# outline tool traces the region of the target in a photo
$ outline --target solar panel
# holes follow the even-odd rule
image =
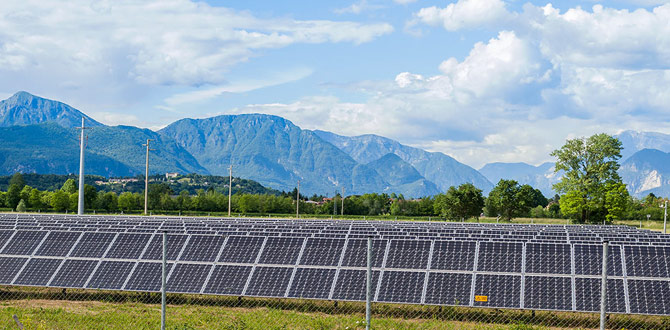
[[[10,257],[0,257],[0,283],[8,285],[12,283],[13,280],[26,262],[27,262],[28,258]]]
[[[121,261],[101,261],[88,283],[86,287],[88,288],[101,289],[110,289],[117,290],[121,289],[132,269],[134,264],[133,262]]]
[[[600,275],[602,272],[602,253],[603,249],[602,245],[592,245],[574,244],[574,251],[575,273],[578,275]],[[620,246],[609,245],[608,252],[608,276],[622,276],[622,267],[620,250]]]
[[[474,306],[489,307],[512,308],[520,308],[521,280],[521,276],[513,275],[501,275],[477,274],[475,282],[474,301]]]
[[[473,274],[453,273],[442,273],[430,272],[429,276],[425,298],[425,303],[428,304],[445,305],[464,306],[468,306],[470,302],[472,279]]]
[[[213,265],[201,264],[177,264],[172,271],[167,281],[167,285],[166,290],[171,292],[192,293],[199,293],[203,286],[212,266]]]
[[[284,297],[288,285],[294,268],[282,267],[256,267],[254,270],[245,294],[247,295],[265,297]]]
[[[49,234],[35,253],[36,256],[59,256],[61,257],[66,256],[78,240],[82,233],[78,232],[52,231]]]
[[[633,313],[647,314],[670,315],[670,282],[666,281],[652,280],[632,280],[628,279],[628,288],[630,303],[630,312]]]
[[[595,278],[575,278],[576,309],[580,311],[600,311],[601,293],[601,279]],[[607,284],[607,296],[606,298],[607,304],[606,308],[607,312],[612,312],[623,313],[626,311],[625,302],[626,301],[625,296],[623,283],[623,279],[608,279]]]
[[[386,302],[420,303],[421,302],[424,283],[426,272],[394,271],[385,271],[382,275],[382,280],[377,297],[377,301]]]
[[[519,273],[521,272],[523,253],[523,243],[490,242],[479,242],[479,251],[477,267],[477,271],[502,272]]]
[[[105,256],[106,258],[129,259],[138,259],[147,245],[151,236],[150,234],[142,234],[120,233],[111,246]]]
[[[70,254],[71,257],[102,258],[109,245],[115,237],[116,233],[85,232]]]
[[[338,274],[332,297],[332,299],[337,300],[364,301],[366,297],[367,274],[366,270],[341,269]],[[380,271],[373,271],[372,276],[372,294],[374,300],[375,291],[376,291]]]
[[[525,276],[524,301],[524,308],[551,310],[572,310],[572,279],[568,277],[529,276]]]
[[[336,271],[335,269],[311,268],[297,268],[294,278],[289,291],[288,297],[303,298],[311,298],[328,299],[333,281]]]
[[[266,264],[295,264],[297,260],[305,238],[274,237],[267,238],[267,241],[260,257],[259,263]]]
[[[456,270],[473,271],[476,252],[476,242],[452,241],[435,241],[434,246],[431,264],[431,269],[448,270]]]
[[[219,259],[219,262],[239,263],[254,263],[259,253],[265,239],[264,237],[244,236],[229,236],[224,248]]]
[[[155,234],[152,238],[141,259],[146,260],[162,260],[163,250],[163,234]],[[188,237],[187,235],[177,235],[167,234],[167,260],[173,261],[177,259],[182,248]]]
[[[227,295],[242,295],[246,283],[252,268],[252,266],[220,265],[216,265],[205,288],[204,293],[220,294]]]
[[[655,277],[666,278],[670,277],[670,247],[652,246],[626,246],[624,249],[625,253],[626,267],[627,276]]]
[[[31,255],[35,249],[39,244],[47,233],[46,231],[17,231],[15,234],[7,244],[2,251],[2,254],[19,255]]]
[[[431,241],[407,240],[392,240],[389,247],[386,265],[387,268],[420,269],[426,269],[430,255]]]
[[[156,292],[161,290],[162,284],[162,263],[154,262],[139,262],[133,271],[124,288],[125,290],[138,291],[143,291]],[[166,269],[168,275],[173,266],[173,263],[168,263]]]
[[[532,273],[566,274],[572,274],[571,259],[571,246],[567,244],[533,243],[526,244],[525,273]]]
[[[342,265],[350,267],[367,267],[367,239],[349,239],[347,245]],[[388,241],[384,240],[373,240],[372,249],[372,263],[373,267],[381,267],[386,249]]]
[[[15,285],[20,285],[43,286],[47,285],[49,281],[62,261],[61,259],[54,259],[34,258],[29,260],[27,264],[23,269],[14,282]]]
[[[181,255],[180,260],[189,261],[204,261],[211,262],[215,261],[222,246],[225,238],[221,236],[191,235]]]
[[[339,262],[345,242],[345,239],[315,238],[308,238],[300,261],[300,265],[336,266]]]
[[[83,288],[99,261],[94,260],[67,259],[57,272],[49,284],[51,286],[69,288]]]

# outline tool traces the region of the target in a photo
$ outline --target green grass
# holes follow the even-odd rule
[[[88,290],[69,290],[66,296],[59,289],[7,287],[0,287],[0,329],[18,329],[12,318],[15,314],[27,329],[158,329],[160,324],[160,298],[158,294]],[[176,330],[199,329],[259,329],[263,330],[286,329],[364,329],[364,304],[360,303],[289,299],[249,298],[240,299],[236,297],[168,294],[167,328]],[[373,329],[435,330],[440,329],[517,330],[572,329],[594,329],[598,327],[598,314],[580,313],[488,309],[390,304],[377,304],[373,305]],[[670,325],[670,318],[664,317],[628,315],[611,315],[609,324],[612,329],[667,329]]]

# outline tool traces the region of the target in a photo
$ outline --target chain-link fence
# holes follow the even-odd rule
[[[22,326],[26,329],[159,329],[161,325],[161,294],[153,293],[44,288],[4,287],[0,293],[2,319],[0,326],[4,329],[18,329]],[[365,303],[353,302],[199,295],[167,293],[166,329],[365,329]],[[599,329],[598,313],[588,313],[436,306],[372,303],[371,325],[372,329]],[[670,317],[626,314],[607,314],[607,329],[670,329]]]

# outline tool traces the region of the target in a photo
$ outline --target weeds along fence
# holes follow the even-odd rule
[[[181,264],[169,261],[168,236],[164,233],[162,243],[163,261],[142,262],[135,260],[91,260],[84,258],[39,258],[34,256],[23,262],[18,257],[0,256],[0,282],[7,283],[10,276],[12,285],[0,286],[0,326],[4,329],[307,329],[636,329],[670,329],[670,317],[656,314],[667,314],[670,300],[670,279],[638,280],[626,279],[615,271],[612,278],[607,278],[609,248],[606,242],[602,249],[602,273],[588,277],[549,277],[502,274],[430,273],[418,277],[416,271],[390,271],[375,267],[373,240],[367,242],[367,267],[331,269],[324,267],[287,267],[260,265],[239,266],[196,262]],[[427,289],[432,275],[446,280],[431,289]],[[279,245],[275,251],[278,257],[290,253]],[[631,308],[649,310],[650,314],[631,313]],[[73,283],[82,288],[68,288],[63,283]],[[563,279],[565,286],[556,285],[555,278]],[[561,307],[583,311],[560,311]]]

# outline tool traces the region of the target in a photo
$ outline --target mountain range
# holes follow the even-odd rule
[[[478,171],[443,153],[427,151],[404,145],[394,140],[376,135],[344,136],[321,130],[304,130],[282,117],[260,114],[225,115],[201,119],[181,119],[158,131],[128,126],[106,126],[67,104],[39,97],[26,92],[19,92],[0,103],[0,175],[9,175],[15,172],[64,174],[77,173],[79,164],[79,144],[78,127],[83,116],[92,130],[87,131],[86,172],[90,174],[108,176],[133,176],[144,172],[146,148],[141,145],[151,138],[150,173],[172,172],[208,174],[227,176],[231,164],[235,176],[257,181],[270,188],[287,191],[299,185],[302,193],[331,195],[344,189],[347,195],[374,192],[397,193],[409,197],[429,196],[445,191],[451,186],[470,182],[487,193],[500,179],[513,179],[539,189],[547,196],[553,196],[552,184],[559,181],[562,173],[554,173],[552,162],[535,166],[523,163],[488,163]],[[653,192],[658,195],[668,195],[670,191],[670,153],[670,134],[626,131],[617,135],[624,145],[620,173],[632,194],[640,196]]]

